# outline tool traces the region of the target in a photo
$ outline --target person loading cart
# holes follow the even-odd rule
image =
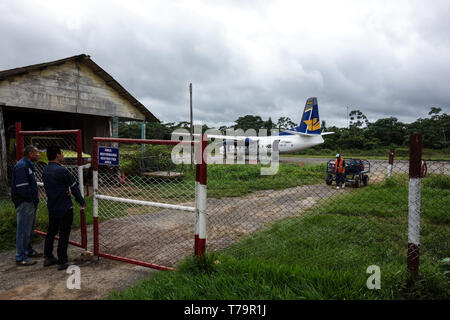
[[[345,175],[344,177],[345,171],[345,160],[341,157],[339,153],[337,154],[336,155],[335,167],[336,179],[336,189],[339,189],[342,184],[342,188],[346,187],[345,186]]]

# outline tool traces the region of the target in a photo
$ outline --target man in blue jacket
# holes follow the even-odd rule
[[[39,150],[33,146],[27,146],[24,150],[24,157],[18,161],[14,168],[11,181],[11,197],[15,207],[17,215],[17,228],[16,241],[17,253],[15,259],[17,265],[26,266],[37,263],[29,257],[39,257],[43,255],[32,248],[31,241],[32,235],[34,231],[35,225],[37,207],[39,202],[38,188],[35,173],[35,168],[33,163],[39,159]]]
[[[47,202],[49,217],[49,224],[44,247],[44,266],[59,264],[58,270],[65,270],[68,266],[68,260],[67,251],[73,218],[73,206],[71,198],[72,193],[75,197],[76,201],[84,208],[87,204],[82,196],[77,183],[67,168],[61,165],[64,158],[63,152],[59,146],[51,146],[47,148],[47,157],[49,161],[48,165],[43,169],[43,181],[48,200]],[[59,231],[59,238],[57,250],[58,260],[53,255],[53,247],[54,237]]]

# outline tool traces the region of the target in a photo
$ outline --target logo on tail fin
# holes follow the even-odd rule
[[[280,133],[280,135],[291,135],[293,131],[295,131],[303,134],[314,135],[321,135],[321,125],[319,115],[318,107],[317,98],[313,97],[308,99],[305,106],[302,117],[300,125],[294,128],[285,131]]]
[[[308,99],[306,103],[301,122],[300,126],[298,131],[303,133],[310,134],[321,134],[321,125],[319,116],[317,98],[313,97]]]

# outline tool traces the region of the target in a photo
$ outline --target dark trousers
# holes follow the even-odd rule
[[[58,264],[68,263],[67,251],[73,218],[73,209],[69,209],[67,212],[63,213],[53,214],[49,214],[49,224],[47,233],[45,238],[44,253],[44,257],[53,257],[53,245],[55,236],[59,233],[59,238],[57,250]]]
[[[339,186],[344,184],[345,182],[345,177],[343,173],[337,173],[336,176],[336,185]]]

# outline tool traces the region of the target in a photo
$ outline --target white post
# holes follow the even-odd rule
[[[412,134],[410,137],[410,146],[409,189],[408,225],[408,242],[407,265],[407,270],[411,276],[417,276],[419,271],[419,258],[420,236],[420,211],[421,189],[421,164],[422,142],[422,136],[419,134]]]
[[[206,209],[207,193],[207,189],[206,185],[202,184],[199,184],[198,193],[199,193],[198,208],[198,231],[199,239],[200,243],[201,243],[206,241]],[[204,253],[204,250],[201,250],[200,253]]]
[[[199,204],[198,206],[199,200],[198,202],[199,193],[198,188],[199,190],[199,183],[197,180],[195,183],[195,216],[194,235],[195,242],[194,247],[194,254],[197,254],[198,250],[199,229],[198,225],[199,221]],[[198,167],[196,164],[196,169],[198,170],[199,165]]]
[[[98,171],[94,170],[93,173],[93,213],[93,217],[98,217],[98,197],[97,199],[98,191]]]
[[[83,166],[78,166],[78,175],[79,187],[81,194],[84,198],[85,195],[84,192],[84,188],[83,171]]]

